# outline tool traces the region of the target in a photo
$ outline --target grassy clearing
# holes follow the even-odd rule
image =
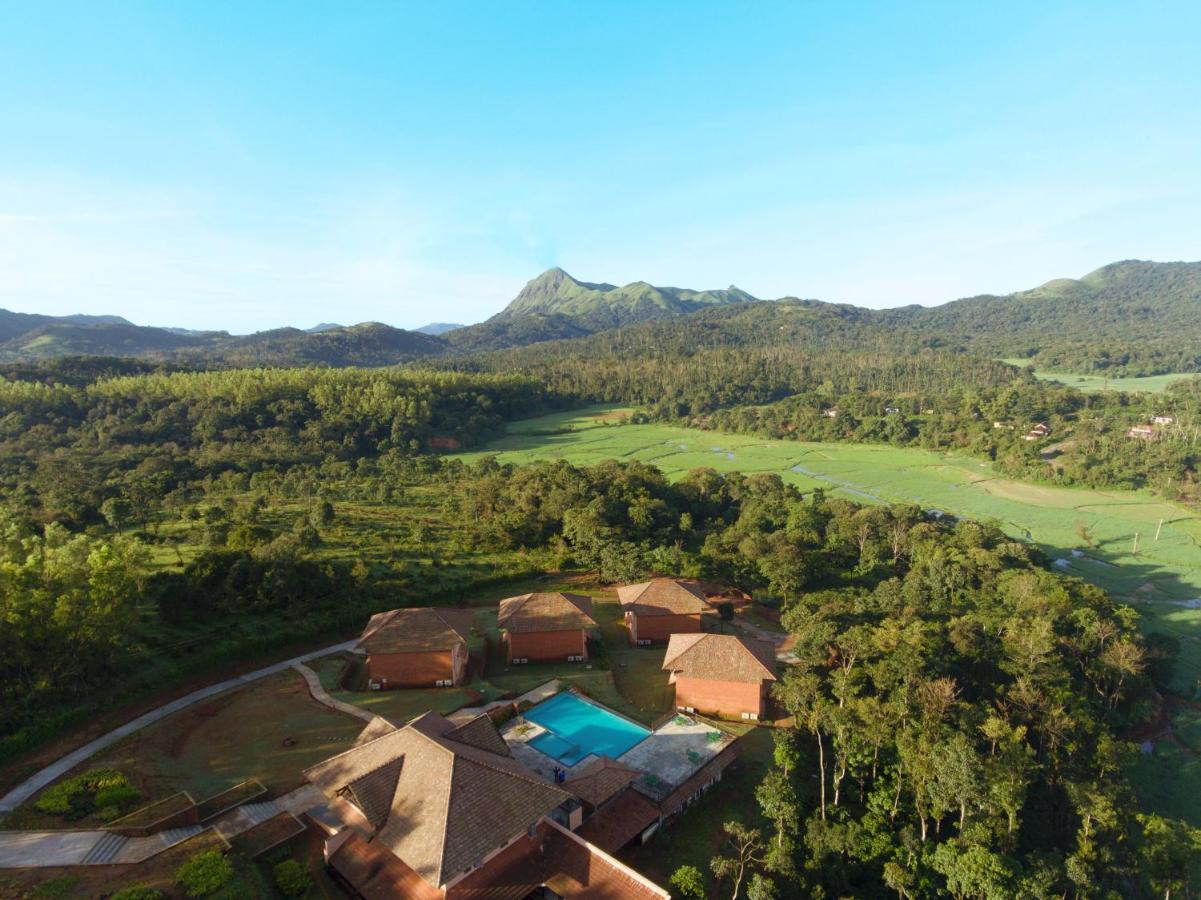
[[[198,802],[248,779],[256,778],[275,794],[299,786],[303,769],[348,748],[363,727],[363,722],[313,701],[301,676],[291,671],[275,675],[189,708],[140,731],[81,765],[73,774],[92,768],[110,767],[123,771],[142,792],[145,802],[152,802],[186,789]],[[5,828],[81,827],[54,817],[44,816],[27,804],[13,813],[4,823]]]
[[[1107,377],[1103,375],[1068,373],[1035,370],[1036,378],[1069,386],[1084,392],[1113,391],[1161,393],[1166,390],[1168,386],[1179,381],[1197,377],[1196,373],[1170,373],[1161,375],[1137,377]],[[1023,368],[1030,360],[1018,358],[1009,358],[1001,361]]]

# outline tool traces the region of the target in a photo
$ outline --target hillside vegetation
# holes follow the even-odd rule
[[[1078,280],[1060,279],[1034,289],[1005,296],[978,296],[938,306],[875,310],[813,300],[760,301],[736,287],[702,291],[637,283],[621,286],[580,281],[558,268],[534,278],[505,309],[481,325],[408,331],[377,323],[309,329],[284,328],[247,335],[135,326],[118,317],[50,317],[0,312],[0,362],[92,355],[150,358],[205,367],[259,365],[385,366],[444,357],[469,366],[477,354],[552,342],[569,342],[580,354],[624,356],[665,352],[688,354],[715,347],[787,346],[799,350],[847,350],[904,353],[935,349],[974,356],[1017,358],[1054,371],[1129,377],[1201,370],[1201,264],[1128,261],[1106,266]]]

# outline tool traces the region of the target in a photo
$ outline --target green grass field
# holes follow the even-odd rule
[[[1114,391],[1159,393],[1175,382],[1197,377],[1197,373],[1172,373],[1161,375],[1137,377],[1107,377],[1099,375],[1055,372],[1035,370],[1036,377],[1075,388],[1083,392]],[[1027,359],[1015,358],[1008,358],[1001,361],[1017,366],[1023,367],[1029,363]]]
[[[1056,488],[1001,478],[987,463],[965,456],[889,446],[778,441],[671,426],[622,424],[610,408],[556,414],[513,424],[508,435],[483,449],[460,455],[466,461],[493,455],[506,464],[561,457],[582,465],[609,459],[639,460],[659,466],[670,478],[702,466],[722,471],[773,472],[804,490],[821,488],[859,502],[910,502],[956,515],[995,523],[1015,537],[1040,544],[1065,574],[1080,576],[1139,606],[1146,628],[1174,633],[1184,645],[1174,684],[1183,693],[1192,693],[1201,675],[1201,610],[1184,605],[1201,596],[1201,516],[1182,506],[1166,502],[1147,492]],[[1094,546],[1088,548],[1076,532],[1080,522],[1091,532]],[[1136,532],[1139,536],[1139,552],[1133,553]]]

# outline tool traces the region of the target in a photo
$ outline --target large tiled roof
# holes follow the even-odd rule
[[[609,757],[603,755],[575,773],[564,783],[564,787],[593,807],[599,806],[626,787],[642,774],[640,771],[621,764]]]
[[[688,615],[702,613],[710,608],[703,593],[694,586],[670,578],[656,578],[647,582],[619,587],[617,591],[621,605],[627,611],[632,611],[638,616],[671,615]]]
[[[669,640],[662,668],[692,678],[732,682],[758,683],[764,680],[775,680],[775,648],[768,642],[738,636],[701,633],[702,634],[672,634]]]
[[[592,599],[586,596],[556,592],[552,593],[531,593],[505,599],[500,602],[498,614],[498,625],[514,633],[582,630],[595,627],[596,623],[592,616]]]
[[[377,614],[371,617],[358,642],[358,647],[370,654],[396,653],[447,650],[457,643],[466,643],[469,637],[473,614],[471,610],[426,607],[399,609]]]
[[[512,758],[479,747],[481,726],[473,722],[459,728],[434,713],[427,713],[399,729],[356,747],[306,770],[304,776],[330,796],[339,795],[351,800],[373,821],[380,820],[374,842],[386,847],[433,886],[439,886],[479,863],[485,856],[525,830],[571,797],[569,793],[534,776]]]

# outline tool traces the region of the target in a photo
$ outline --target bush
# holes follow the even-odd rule
[[[705,879],[700,870],[690,865],[684,865],[677,868],[670,878],[670,885],[677,890],[679,896],[685,900],[704,900],[706,893]]]
[[[113,807],[120,811],[132,810],[142,798],[141,791],[131,784],[122,784],[109,786],[97,791],[94,798],[94,805],[99,808]]]
[[[188,897],[202,897],[213,893],[221,888],[233,877],[233,866],[219,850],[207,850],[196,855],[185,862],[177,871],[176,882],[181,886]]]
[[[135,886],[122,889],[110,895],[109,900],[161,900],[164,896],[162,892],[155,889],[143,886]]]
[[[125,775],[115,769],[94,769],[62,781],[45,791],[35,803],[35,808],[41,812],[70,819],[84,818],[98,806],[121,808],[124,803],[136,803],[141,797],[140,791],[131,785]]]
[[[279,863],[273,868],[275,884],[286,897],[302,897],[307,893],[311,885],[311,878],[306,869],[296,860],[290,859]]]

